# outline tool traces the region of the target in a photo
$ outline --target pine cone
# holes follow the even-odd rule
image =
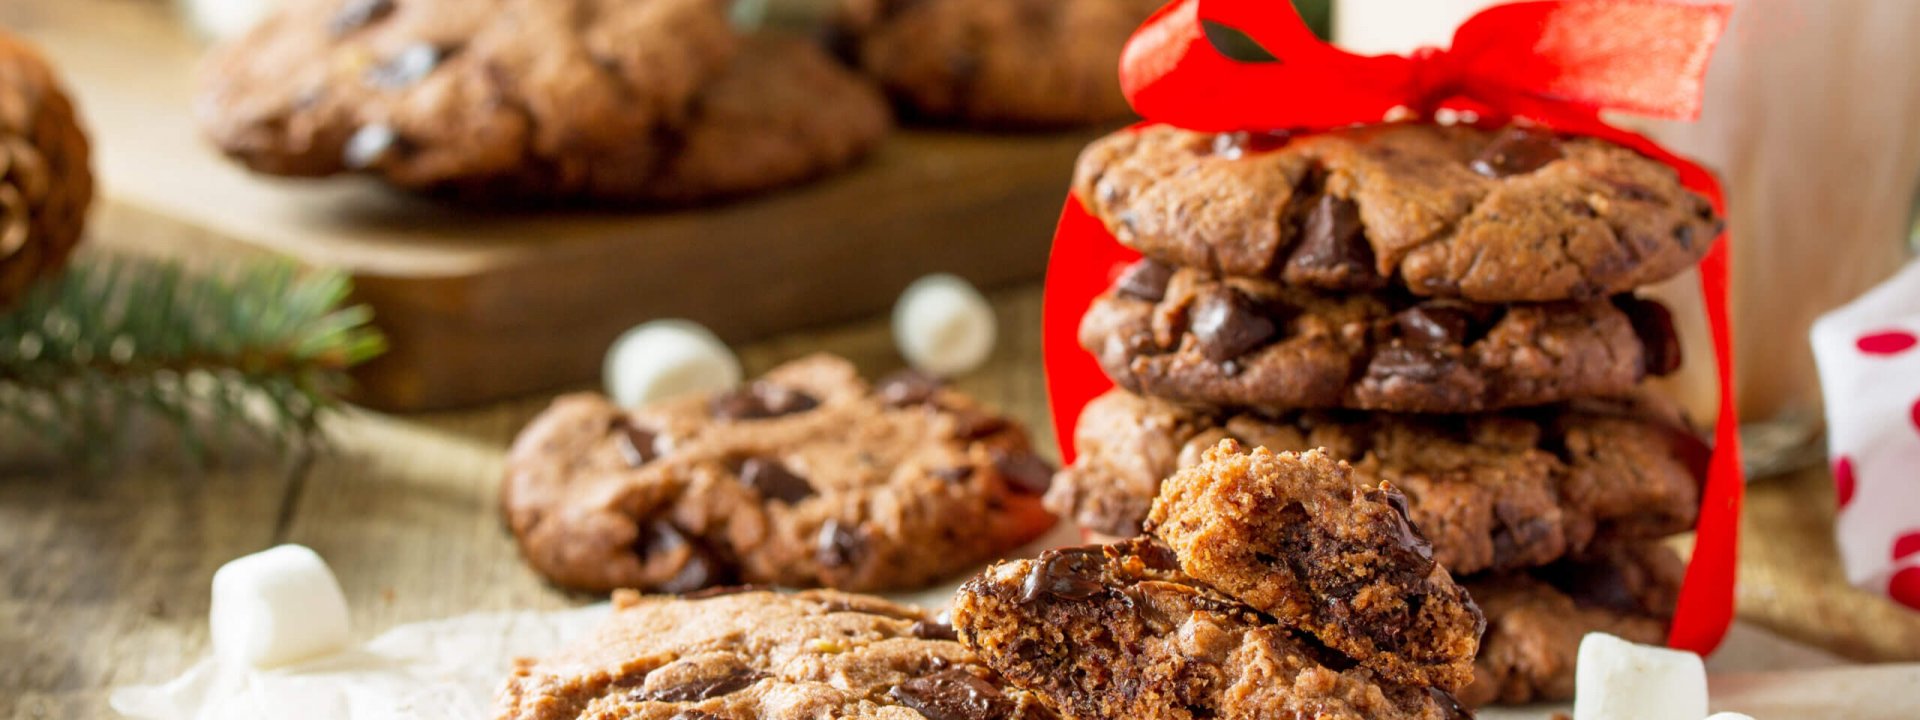
[[[87,138],[77,122],[73,106],[44,59],[35,50],[5,32],[0,32],[0,311],[11,305],[37,280],[60,270],[80,238],[93,187]]]

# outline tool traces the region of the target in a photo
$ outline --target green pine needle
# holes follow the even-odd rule
[[[191,271],[175,263],[129,260],[102,260],[78,265],[35,288],[21,304],[0,314],[0,427],[16,426],[77,458],[96,462],[110,455],[130,417],[144,412],[175,427],[188,453],[199,460],[243,434],[259,435],[281,446],[304,446],[319,439],[319,417],[347,385],[347,370],[385,351],[385,340],[370,324],[372,312],[364,306],[342,307],[352,289],[350,280],[340,272],[306,272],[284,262],[249,265],[212,273]]]

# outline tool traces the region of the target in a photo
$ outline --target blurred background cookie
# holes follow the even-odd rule
[[[729,23],[725,4],[706,0],[486,0],[301,0],[284,6],[244,36],[214,51],[205,64],[196,112],[205,133],[222,151],[258,172],[298,177],[366,171],[402,188],[476,201],[690,202],[789,184],[852,161],[883,135],[889,121],[877,94],[819,52],[797,41],[739,38]]]
[[[835,25],[844,54],[886,88],[905,116],[925,121],[998,128],[1040,128],[1095,124],[1127,118],[1131,113],[1118,85],[1116,71],[1121,51],[1134,29],[1164,3],[1157,0],[841,0]]]

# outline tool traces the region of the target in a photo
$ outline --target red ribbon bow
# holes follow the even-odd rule
[[[1444,108],[1467,112],[1481,124],[1498,125],[1518,119],[1566,133],[1592,136],[1626,146],[1675,168],[1683,185],[1707,197],[1724,213],[1721,189],[1712,174],[1644,137],[1603,123],[1600,112],[1612,110],[1670,119],[1695,119],[1699,114],[1706,65],[1731,15],[1731,6],[1647,0],[1580,0],[1521,2],[1489,8],[1462,24],[1449,49],[1423,49],[1410,56],[1360,56],[1319,41],[1285,0],[1178,0],[1159,11],[1133,36],[1120,63],[1121,84],[1136,111],[1150,121],[1203,131],[1276,130],[1313,131],[1381,121],[1400,109],[1425,118]],[[1739,512],[1744,490],[1740,461],[1727,302],[1729,254],[1723,233],[1699,265],[1721,393],[1715,448],[1704,487],[1695,545],[1668,644],[1704,654],[1718,646],[1732,620]],[[1055,238],[1044,311],[1044,349],[1057,438],[1065,461],[1073,461],[1072,430],[1084,405],[1113,386],[1095,361],[1077,345],[1077,323],[1093,301],[1138,254],[1119,245],[1103,225],[1070,196]],[[1274,56],[1274,62],[1248,63],[1225,57],[1206,37],[1208,22],[1240,30]]]

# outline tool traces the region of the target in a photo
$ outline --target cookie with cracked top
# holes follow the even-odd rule
[[[690,599],[617,593],[612,617],[587,637],[541,661],[521,661],[498,695],[498,720],[581,720],[618,717],[639,720],[809,720],[828,717],[867,720],[1051,720],[1056,716],[1027,693],[1008,687],[952,636],[951,628],[928,613],[877,598],[826,591],[790,594],[750,591]]]
[[[842,36],[844,54],[885,87],[906,115],[925,120],[1001,128],[1040,128],[1095,124],[1130,117],[1131,111],[1119,88],[1116,71],[1123,47],[1136,28],[1164,4],[1161,0],[839,0],[835,32]]]
[[[1474,416],[1429,416],[1333,411],[1266,413],[1196,409],[1115,390],[1086,405],[1075,429],[1076,461],[1057,475],[1045,501],[1052,512],[1110,537],[1137,535],[1164,478],[1199,462],[1202,453],[1228,438],[1277,451],[1303,452],[1318,448],[1349,464],[1363,482],[1388,482],[1406,495],[1412,520],[1433,543],[1437,561],[1459,574],[1540,566],[1607,540],[1656,538],[1688,530],[1698,515],[1699,482],[1709,450],[1669,404],[1648,394],[1633,402],[1584,400],[1567,405]]]
[[[1663,644],[1669,631],[1685,569],[1678,555],[1661,544],[1614,545],[1534,571],[1465,578],[1463,583],[1487,616],[1487,631],[1482,640],[1473,682],[1459,694],[1468,705],[1520,704],[1569,700],[1574,696],[1576,660],[1580,641],[1589,632],[1605,632],[1640,644]]]
[[[1432,546],[1410,519],[1406,497],[1387,482],[1358,480],[1350,467],[1320,450],[1275,453],[1262,446],[1248,450],[1229,437],[1203,453],[1198,464],[1179,471],[1163,483],[1145,527],[1174,551],[1182,571],[1287,625],[1301,630],[1385,677],[1402,683],[1457,691],[1469,682],[1484,620],[1479,609],[1435,558]]]
[[[961,588],[952,611],[954,626],[963,641],[1008,681],[1043,698],[1065,716],[1089,720],[1298,720],[1452,720],[1471,717],[1446,691],[1396,683],[1181,572],[1172,551],[1149,537],[1111,545],[1052,550],[1034,559],[996,564]]]
[[[888,126],[888,111],[879,93],[805,42],[766,37],[739,38],[728,22],[723,3],[707,0],[299,0],[277,11],[253,31],[212,53],[203,69],[196,109],[202,129],[221,150],[258,172],[292,176],[324,176],[352,172],[371,173],[400,188],[473,202],[629,204],[707,200],[789,184],[849,163],[877,141]]]
[[[1628,295],[1594,301],[1499,305],[1414,297],[1394,290],[1331,296],[1261,279],[1214,276],[1192,268],[1169,268],[1145,259],[1121,275],[1111,290],[1096,299],[1080,323],[1079,340],[1117,384],[1136,392],[1190,404],[1277,409],[1338,408],[1428,413],[1465,413],[1545,404],[1592,396],[1629,394],[1645,377],[1670,373],[1679,367],[1679,345],[1669,313],[1658,303]]]
[[[1497,129],[1400,123],[1342,129],[1296,137],[1280,134],[1200,133],[1159,126],[1117,133],[1089,146],[1079,162],[1074,190],[1085,206],[1125,244],[1162,261],[1326,291],[1353,292],[1395,286],[1417,295],[1485,302],[1533,302],[1600,299],[1671,277],[1700,261],[1723,224],[1707,199],[1681,186],[1673,169],[1628,149],[1595,139],[1563,137],[1520,126]]]
[[[627,588],[678,593],[741,582],[794,587],[823,586],[862,591],[918,588],[963,572],[1038,537],[1054,523],[1039,501],[1054,469],[1034,453],[1022,426],[923,376],[903,374],[869,387],[843,359],[822,354],[785,364],[745,387],[715,395],[686,397],[629,412],[599,396],[563,397],[522,432],[510,452],[502,495],[503,510],[529,564],[559,586],[594,591]]]

